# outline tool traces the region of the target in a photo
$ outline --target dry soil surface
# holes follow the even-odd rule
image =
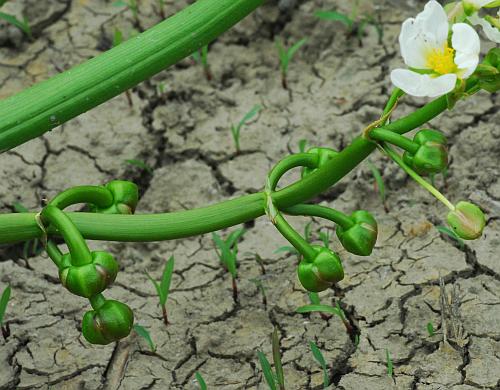
[[[451,162],[446,182],[439,176],[435,182],[452,200],[473,199],[489,214],[483,238],[461,246],[438,232],[435,225],[443,225],[446,211],[390,161],[374,153],[370,160],[381,170],[386,184],[388,212],[384,209],[374,188],[370,167],[365,163],[316,201],[349,212],[362,207],[375,213],[381,230],[374,254],[367,258],[350,255],[332,239],[344,262],[346,277],[341,283],[320,295],[323,304],[341,304],[355,333],[348,335],[340,319],[294,313],[296,308],[310,301],[295,277],[296,256],[274,251],[287,243],[265,217],[249,224],[239,247],[239,302],[232,301],[230,276],[222,270],[210,235],[156,244],[91,242],[92,248],[110,250],[120,260],[121,272],[107,296],[124,301],[134,309],[137,322],[149,330],[158,350],[152,354],[144,340],[133,334],[121,342],[105,346],[90,346],[81,335],[79,323],[89,304],[62,288],[52,263],[44,254],[23,259],[23,244],[1,247],[0,289],[10,284],[13,290],[6,317],[11,336],[0,340],[0,389],[198,389],[194,374],[199,370],[211,389],[267,389],[256,354],[259,349],[271,359],[270,333],[278,327],[287,389],[322,389],[323,375],[308,346],[312,340],[320,347],[326,360],[332,389],[499,389],[500,379],[500,178],[500,118],[498,97],[480,93],[431,123],[449,137]],[[374,27],[368,26],[360,44],[340,23],[321,21],[313,15],[315,11],[337,9],[348,13],[352,2],[327,0],[282,1],[266,4],[211,45],[208,56],[214,80],[207,82],[200,67],[189,58],[130,91],[134,107],[130,108],[124,94],[41,137],[0,156],[0,211],[11,212],[16,201],[33,210],[39,210],[42,200],[74,185],[99,184],[118,178],[133,180],[141,187],[140,213],[161,212],[198,207],[262,189],[270,166],[297,149],[299,141],[341,149],[368,124],[378,118],[390,92],[389,71],[402,64],[397,41],[401,21],[421,10],[425,2],[387,0],[363,3],[359,12],[379,17],[384,34],[380,42]],[[155,0],[141,0],[138,24],[127,10],[103,0],[22,0],[5,4],[3,11],[29,17],[36,39],[30,43],[15,28],[0,24],[0,99],[10,95],[109,49],[116,27],[127,37],[160,21]],[[168,306],[170,325],[164,326],[153,287],[144,274],[145,269],[159,279],[165,259],[174,254],[177,261]],[[281,88],[275,39],[279,37],[291,44],[306,36],[308,40],[289,67],[289,92]],[[241,133],[242,154],[235,155],[229,127],[257,103],[265,108]],[[421,106],[425,100],[404,98],[395,114],[396,118]],[[313,239],[318,242],[320,229],[334,231],[332,226],[317,219],[312,226]],[[188,5],[189,0],[165,1],[168,15]],[[144,161],[153,168],[151,173],[124,162],[130,158]],[[252,278],[263,282],[267,298],[266,306]],[[394,365],[394,377],[387,376],[387,351]],[[309,220],[294,218],[294,225],[301,231]],[[427,323],[433,323],[435,335],[428,335]],[[263,258],[263,269],[256,263],[256,254]],[[287,177],[287,183],[299,178],[297,174]]]

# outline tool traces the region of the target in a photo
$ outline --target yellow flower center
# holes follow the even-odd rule
[[[437,73],[443,75],[443,74],[456,73],[457,67],[454,61],[454,56],[455,50],[449,47],[446,43],[443,49],[434,49],[430,51],[427,55],[427,67],[431,69]]]

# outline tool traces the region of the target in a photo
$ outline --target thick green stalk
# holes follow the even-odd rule
[[[260,192],[201,208],[170,213],[144,215],[112,215],[88,213],[67,213],[84,237],[89,239],[115,241],[154,241],[174,239],[202,234],[239,224],[256,218],[264,214],[265,196]],[[375,144],[358,136],[352,143],[321,168],[299,181],[273,194],[273,200],[278,207],[286,208],[313,198],[337,182],[366,158],[375,148]],[[0,214],[0,244],[27,240],[40,237],[41,232],[36,223],[34,213]],[[426,123],[446,109],[446,97],[441,97],[403,118],[383,127],[402,134]]]
[[[0,153],[13,148],[50,130],[125,91],[196,51],[207,44],[242,19],[262,4],[263,0],[199,0],[195,3],[143,33],[84,63],[8,98],[0,102]]]

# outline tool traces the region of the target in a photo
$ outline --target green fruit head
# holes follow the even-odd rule
[[[344,275],[343,268],[339,257],[332,251],[327,248],[319,246],[313,246],[317,253],[315,259],[303,259],[299,264],[297,271],[299,280],[305,289],[312,292],[321,292],[328,288],[335,283],[343,279]]]
[[[113,194],[113,203],[110,207],[104,208],[93,207],[93,211],[106,214],[134,214],[139,198],[137,185],[129,181],[115,180],[106,184],[106,188]]]
[[[126,305],[120,302],[112,300],[107,300],[99,309],[86,312],[83,318],[82,325],[82,334],[89,343],[105,345],[125,337],[129,335],[134,323],[134,318],[132,310]]]
[[[89,264],[78,266],[71,265],[71,254],[64,254],[62,261],[63,266],[59,273],[60,279],[63,285],[71,292],[76,295],[89,298],[103,291],[114,282],[119,269],[119,265],[112,255],[107,252],[101,251],[94,251],[92,254],[92,262]]]
[[[414,155],[407,151],[403,155],[404,162],[420,174],[429,174],[441,172],[448,166],[448,154],[446,144],[447,142],[446,137],[439,132],[431,129],[423,129],[416,134],[413,140],[416,143],[421,146]]]
[[[302,170],[302,178],[303,178],[315,171],[326,163],[339,153],[331,148],[322,148],[316,147],[308,150],[307,153],[311,154],[318,155],[318,164],[316,168],[312,168],[304,167]]]
[[[351,214],[351,218],[354,222],[354,225],[348,229],[344,230],[341,226],[337,226],[336,230],[338,238],[343,246],[348,252],[361,256],[367,256],[371,254],[377,239],[378,228],[376,220],[369,212],[362,210],[357,210]]]
[[[480,208],[469,202],[461,201],[455,206],[455,210],[448,213],[447,220],[449,225],[460,238],[467,240],[472,240],[480,237],[485,226],[485,218],[484,214],[480,209]]]

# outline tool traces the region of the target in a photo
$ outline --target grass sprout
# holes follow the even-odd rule
[[[427,331],[430,337],[434,336],[435,334],[435,330],[433,325],[432,322],[428,322],[426,326]]]
[[[379,196],[386,212],[388,212],[388,208],[386,200],[386,195],[385,186],[381,173],[377,167],[372,163],[368,160],[368,165],[371,171],[374,178],[374,185],[375,189],[379,194]]]
[[[165,0],[157,0],[159,9],[159,12],[162,19],[164,19],[166,18],[165,9]]]
[[[145,162],[141,160],[135,159],[127,159],[129,160],[125,160],[125,163],[136,167],[141,169],[145,171],[150,174],[153,174],[153,168]]]
[[[1,296],[0,299],[0,327],[2,334],[5,340],[10,334],[10,330],[8,324],[4,325],[4,318],[5,314],[11,294],[11,288],[9,284],[3,291]]]
[[[329,384],[329,378],[327,366],[326,362],[322,353],[318,347],[315,343],[311,341],[309,344],[314,358],[319,363],[322,368],[323,372],[323,387],[324,389],[328,388]]]
[[[318,312],[321,316],[322,313],[326,314],[335,315],[339,317],[343,323],[346,328],[347,333],[350,335],[354,335],[355,331],[354,329],[347,319],[343,310],[338,302],[336,302],[336,306],[334,306],[312,303],[314,304],[306,305],[302,306],[296,309],[296,312],[302,314]],[[315,296],[312,297],[317,301]],[[311,295],[309,295],[309,296],[311,300]],[[322,318],[326,318],[322,316]]]
[[[347,29],[347,34],[349,37],[356,36],[358,40],[359,45],[362,46],[362,40],[367,26],[372,25],[377,32],[379,45],[382,43],[384,31],[381,22],[373,17],[372,15],[367,13],[360,15],[358,13],[358,5],[359,1],[353,1],[354,5],[349,14],[342,13],[337,11],[319,11],[315,12],[315,16],[322,20],[339,22],[345,25]]]
[[[330,230],[326,229],[324,230],[326,231],[320,231],[319,234],[320,239],[325,247],[328,248],[330,247],[330,241],[331,235]]]
[[[306,150],[308,142],[306,139],[301,139],[300,141],[299,139],[298,145],[299,151],[300,153],[304,153]]]
[[[167,313],[166,305],[169,294],[171,282],[172,277],[175,263],[174,256],[171,256],[165,264],[160,283],[155,280],[146,272],[147,276],[153,284],[157,293],[159,300],[159,304],[162,309],[162,314],[165,325],[169,324]]]
[[[207,388],[208,388],[204,379],[200,373],[198,372],[196,372],[195,375],[196,380],[198,383],[201,390],[207,390]]]
[[[393,364],[392,359],[390,355],[390,353],[388,349],[386,349],[386,358],[387,370],[387,374],[391,379],[393,376]]]
[[[265,307],[267,307],[267,301],[266,290],[261,279],[262,278],[253,278],[249,281],[253,283],[261,294],[262,296],[262,302]]]
[[[205,45],[199,50],[193,53],[192,55],[196,63],[200,64],[202,66],[205,76],[208,81],[212,81],[213,77],[210,66],[208,62],[208,45]]]
[[[233,299],[236,303],[238,299],[238,292],[236,278],[237,280],[237,266],[238,240],[243,236],[246,231],[243,227],[234,231],[228,236],[226,240],[223,240],[220,235],[215,232],[212,233],[212,239],[213,239],[218,257],[224,267],[231,275],[232,283]]]
[[[146,341],[152,353],[156,352],[157,347],[156,346],[152,340],[152,339],[148,330],[142,326],[138,324],[134,324],[133,327],[134,331],[142,338]]]
[[[254,105],[250,111],[248,111],[238,123],[237,125],[231,125],[231,131],[236,150],[236,153],[240,153],[241,149],[240,148],[240,133],[243,126],[248,125],[247,121],[249,121],[253,118],[262,110],[262,106],[258,105]]]
[[[14,16],[13,15],[2,12],[0,12],[0,18],[19,29],[21,31],[31,40],[33,40],[33,37],[31,27],[30,27],[28,19],[24,15],[22,20],[20,20]],[[5,4],[7,0],[0,0],[0,7],[1,7]]]
[[[283,89],[288,89],[288,70],[290,63],[297,52],[308,40],[305,38],[300,40],[287,49],[281,40],[276,40],[276,46],[278,50],[280,65],[282,85]]]
[[[118,0],[114,2],[111,4],[115,7],[124,7],[130,10],[132,13],[137,24],[139,24],[139,9],[138,5],[137,0],[130,0],[126,1],[122,0]]]
[[[270,390],[285,390],[285,385],[284,374],[282,366],[280,348],[279,337],[278,332],[276,327],[275,327],[272,334],[272,348],[273,360],[275,371],[273,372],[271,365],[264,354],[260,351],[257,353],[264,377],[267,383]]]

